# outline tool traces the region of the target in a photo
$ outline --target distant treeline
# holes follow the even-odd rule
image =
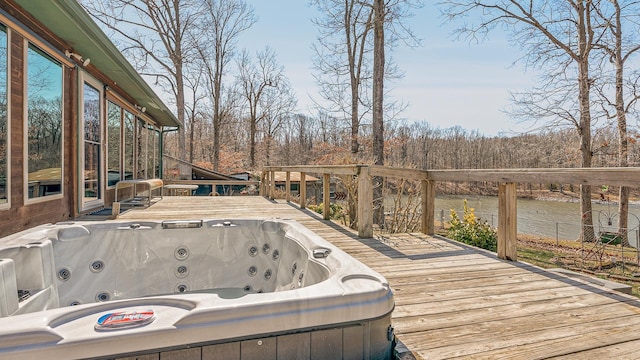
[[[430,126],[428,122],[386,124],[385,165],[425,169],[536,168],[580,167],[579,137],[575,129],[556,129],[527,134],[518,134],[490,136],[456,127],[443,129]],[[350,154],[350,129],[347,121],[324,115],[314,117],[298,114],[279,120],[275,127],[271,122],[268,130],[260,128],[257,146],[256,169],[249,169],[249,151],[247,122],[240,119],[225,122],[221,138],[221,153],[220,172],[227,173],[243,170],[256,170],[265,165],[336,164],[357,162],[364,163],[371,162],[370,134],[367,126],[363,126],[360,142],[361,146],[358,154]],[[189,147],[193,163],[212,169],[213,136],[211,122],[200,121],[187,125],[187,133],[193,133]],[[617,167],[617,131],[612,127],[599,129],[593,136],[593,167]],[[629,166],[640,166],[640,149],[635,132],[629,132]],[[168,134],[166,140],[166,153],[171,154],[176,147],[175,138]]]

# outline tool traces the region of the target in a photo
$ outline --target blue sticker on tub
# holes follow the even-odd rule
[[[108,313],[100,317],[95,324],[95,330],[116,330],[143,326],[152,322],[155,320],[155,314],[153,310],[146,310],[144,311],[125,311]]]

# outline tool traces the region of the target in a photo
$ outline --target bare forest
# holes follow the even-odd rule
[[[579,138],[574,129],[552,130],[530,134],[490,136],[456,127],[443,129],[431,127],[427,122],[387,124],[385,135],[385,165],[423,169],[539,168],[580,167]],[[351,129],[349,121],[322,114],[313,117],[301,114],[293,114],[283,119],[276,132],[269,133],[265,130],[260,129],[257,143],[256,169],[268,164],[292,165],[349,163],[350,159]],[[246,119],[239,118],[229,122],[223,132],[220,171],[226,173],[249,169],[249,133]],[[606,167],[617,166],[617,132],[613,127],[600,129],[594,138],[593,167]],[[194,163],[212,169],[212,156],[209,150],[212,146],[211,125],[203,121],[197,121],[194,128],[187,126],[187,133],[194,132]],[[629,155],[629,166],[640,166],[640,145],[634,136],[630,136]],[[359,140],[363,159],[371,159],[371,141],[366,129]],[[177,144],[168,133],[167,153],[171,153]]]
[[[241,49],[238,36],[260,19],[244,0],[171,0],[160,2],[144,0],[82,0],[88,12],[113,35],[134,64],[159,89],[165,89],[182,125],[179,131],[165,134],[165,153],[220,172],[256,171],[265,165],[365,163],[425,169],[474,168],[526,168],[638,166],[637,110],[639,76],[635,55],[640,47],[638,14],[639,2],[567,0],[559,2],[525,2],[513,0],[442,1],[439,6],[443,19],[457,26],[455,34],[460,41],[479,42],[498,27],[509,34],[514,47],[521,48],[527,56],[512,60],[542,73],[536,88],[512,94],[512,107],[504,109],[516,122],[530,122],[536,132],[490,136],[462,128],[433,128],[427,113],[423,119],[402,120],[403,105],[389,98],[383,83],[403,81],[392,57],[397,46],[420,46],[420,40],[403,23],[422,2],[417,0],[369,1],[309,1],[308,5],[318,9],[318,18],[309,20],[319,29],[317,39],[308,39],[317,56],[313,61],[319,96],[317,107],[304,114],[296,110],[297,99],[290,82],[276,52],[265,45],[263,49]]]

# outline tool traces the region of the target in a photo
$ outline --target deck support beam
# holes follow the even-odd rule
[[[498,195],[498,226],[497,253],[499,258],[513,261],[517,261],[517,210],[516,183],[511,182],[507,183],[499,184]]]

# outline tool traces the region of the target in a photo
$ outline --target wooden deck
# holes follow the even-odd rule
[[[545,271],[530,265],[499,260],[494,254],[472,249],[445,239],[418,234],[406,234],[359,240],[356,233],[283,201],[274,202],[261,197],[166,197],[146,209],[134,209],[120,215],[121,219],[167,219],[253,218],[276,217],[296,220],[388,278],[394,292],[396,307],[393,314],[393,324],[398,338],[417,359],[484,358],[534,359],[561,358],[565,359],[640,358],[640,301],[636,298],[608,290],[595,284]]]

